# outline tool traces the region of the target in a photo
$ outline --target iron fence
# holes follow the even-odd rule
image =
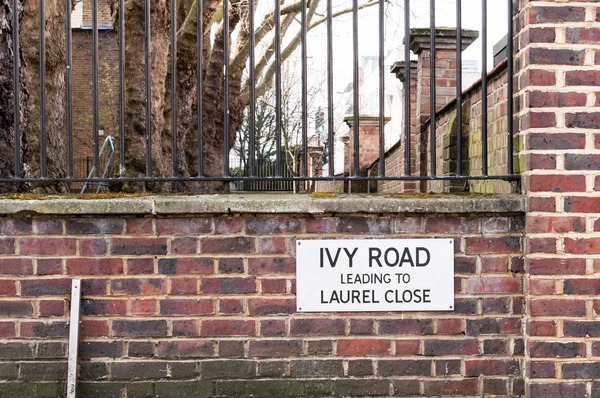
[[[456,169],[453,175],[437,175],[436,136],[436,112],[430,112],[430,173],[411,173],[411,145],[404,146],[404,175],[391,175],[386,172],[384,131],[385,117],[385,16],[386,0],[377,1],[379,66],[378,175],[361,175],[359,168],[360,145],[359,122],[351,126],[353,166],[347,175],[316,175],[309,170],[309,141],[307,61],[308,0],[300,0],[300,53],[301,73],[300,84],[301,98],[299,172],[294,176],[283,167],[282,108],[282,2],[274,0],[274,32],[275,148],[274,161],[266,165],[255,160],[256,100],[260,95],[255,84],[258,72],[255,51],[259,39],[255,22],[255,1],[247,2],[249,58],[246,68],[249,80],[248,123],[250,132],[247,165],[242,172],[232,172],[230,161],[230,87],[232,37],[228,34],[223,34],[222,85],[223,94],[221,107],[223,148],[221,175],[205,174],[206,156],[204,137],[206,118],[203,114],[206,102],[201,89],[206,84],[203,31],[202,23],[196,30],[196,83],[195,130],[196,174],[183,176],[179,171],[181,160],[178,156],[178,115],[177,54],[177,2],[171,0],[170,68],[171,78],[170,104],[171,108],[171,152],[171,174],[159,175],[153,169],[153,146],[159,144],[152,141],[152,65],[151,0],[144,0],[144,61],[145,107],[145,175],[127,175],[125,120],[126,109],[124,64],[125,50],[124,0],[117,0],[118,64],[118,166],[118,175],[102,177],[96,172],[89,178],[76,171],[81,167],[74,155],[72,104],[73,77],[71,73],[71,2],[66,1],[65,127],[67,163],[65,175],[49,175],[47,163],[46,94],[46,58],[44,0],[39,0],[39,52],[40,160],[39,175],[24,174],[22,154],[22,112],[20,98],[21,89],[19,23],[18,12],[14,12],[12,20],[13,84],[13,171],[11,176],[0,179],[2,183],[53,181],[57,182],[114,181],[166,182],[173,181],[211,181],[234,182],[244,189],[291,190],[293,181],[344,180],[476,180],[497,179],[511,181],[520,178],[513,172],[513,41],[510,37],[513,31],[513,0],[505,0],[507,11],[506,29],[509,34],[507,45],[508,100],[507,105],[508,140],[506,173],[489,176],[486,152],[488,135],[487,112],[483,111],[481,117],[482,165],[480,174],[466,176],[461,169],[462,159],[462,83],[462,46],[458,45],[456,51],[456,114],[457,122]],[[325,8],[326,46],[326,141],[329,164],[335,165],[333,35],[333,0],[327,0]],[[92,117],[93,147],[92,166],[98,172],[102,168],[99,150],[99,101],[98,0],[92,0]],[[359,12],[364,5],[352,0],[352,114],[355,121],[360,119]],[[436,58],[436,0],[430,0],[430,44],[432,60]],[[240,3],[233,0],[222,0],[222,25],[223,32],[229,32],[233,5],[238,8]],[[487,63],[487,0],[481,0],[482,14],[482,65]],[[404,0],[404,40],[407,44],[411,38],[410,0]],[[456,42],[462,44],[462,0],[456,0]],[[482,108],[487,111],[487,71],[484,65],[481,78]],[[405,76],[410,76],[411,52],[409,46],[404,45]],[[404,126],[410,126],[411,101],[409,95],[403,110]],[[436,84],[430,84],[430,108],[436,109]],[[204,11],[202,2],[198,2],[196,21],[202,21]],[[436,62],[430,62],[430,76],[436,76]],[[404,89],[409,93],[412,84],[407,77]],[[410,128],[405,128],[406,143],[410,143]],[[13,10],[19,10],[19,0],[12,0]]]

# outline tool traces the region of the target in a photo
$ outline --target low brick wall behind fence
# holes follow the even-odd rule
[[[236,214],[188,214],[169,217],[116,215],[94,216],[85,215],[11,216],[0,219],[0,397],[63,396],[65,389],[71,278],[83,279],[79,387],[81,397],[208,397],[356,396],[519,395],[524,393],[523,370],[524,340],[522,336],[524,309],[521,237],[524,222],[521,214],[480,213],[471,215],[417,214],[261,214],[240,213]],[[360,313],[295,313],[295,240],[335,238],[418,238],[455,238],[455,310],[450,312]]]

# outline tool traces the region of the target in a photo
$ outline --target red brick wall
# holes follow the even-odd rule
[[[140,218],[112,216],[101,218],[7,218],[0,220],[0,278],[0,391],[6,396],[34,396],[33,391],[45,391],[49,397],[61,395],[65,386],[70,278],[83,278],[79,389],[81,396],[130,397],[147,396],[173,397],[194,396],[342,396],[465,395],[523,395],[523,264],[521,257],[522,216],[489,214],[452,216],[387,214],[382,216],[338,215],[301,215],[255,216],[241,214],[225,216],[186,216],[182,218]],[[295,312],[295,239],[349,238],[368,237],[455,237],[455,308],[454,312],[359,313],[301,314]]]
[[[598,90],[600,54],[597,35],[600,28],[600,8],[597,2],[543,2],[521,0],[516,17],[515,50],[517,54],[517,106],[515,120],[519,129],[519,140],[522,144],[521,163],[526,165],[522,187],[528,201],[526,264],[530,278],[525,287],[530,315],[527,326],[528,389],[531,397],[548,397],[600,396],[600,324],[599,241],[600,196],[600,104]]]

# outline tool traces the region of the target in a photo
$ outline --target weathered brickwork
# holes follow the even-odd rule
[[[101,217],[0,218],[0,397],[61,396],[65,388],[70,278],[82,278],[83,286],[79,389],[82,397],[208,397],[357,396],[522,395],[524,391],[524,267],[521,255],[523,215],[483,214],[474,215],[400,214],[363,215],[326,214],[318,217],[302,214],[252,216],[248,214],[135,218],[108,215]],[[455,239],[455,310],[451,312],[298,314],[295,310],[295,239],[348,238],[390,238],[443,237]],[[552,307],[540,302],[538,311],[555,311],[576,314],[587,311],[574,299],[569,306]],[[585,343],[556,346],[564,356],[585,353]],[[556,351],[551,344],[541,343],[534,348],[541,355]],[[567,289],[591,289],[571,280]],[[539,323],[539,330],[550,330],[553,326]],[[585,329],[575,328],[569,333],[584,334]],[[577,371],[567,367],[562,374]]]
[[[524,149],[521,156],[524,171],[522,188],[527,197],[529,210],[526,226],[526,268],[529,276],[525,285],[529,314],[526,329],[527,337],[528,389],[530,397],[600,397],[600,322],[599,287],[598,274],[600,270],[598,229],[600,214],[600,166],[597,161],[600,156],[600,104],[598,92],[599,39],[600,15],[598,3],[589,1],[520,1],[516,16],[515,44],[518,88],[515,119],[519,127],[519,139]]]

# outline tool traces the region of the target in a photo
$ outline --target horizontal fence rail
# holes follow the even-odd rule
[[[422,133],[413,128],[411,89],[415,89],[411,61],[417,56],[410,50],[411,36],[419,26],[411,15],[415,0],[396,0],[394,4],[403,8],[403,46],[404,101],[398,109],[386,109],[387,47],[394,48],[396,44],[389,42],[386,15],[388,0],[339,2],[327,0],[316,10],[308,0],[299,2],[298,10],[280,0],[236,1],[197,2],[187,18],[193,20],[192,46],[178,41],[189,23],[177,14],[178,0],[170,0],[163,45],[169,47],[164,74],[166,93],[161,109],[156,104],[156,51],[153,43],[159,24],[153,25],[153,0],[143,1],[140,59],[127,59],[128,28],[123,0],[116,1],[113,18],[117,45],[114,104],[105,104],[103,69],[99,44],[101,39],[100,2],[96,0],[83,1],[91,8],[91,113],[91,131],[86,130],[89,151],[83,155],[74,136],[77,116],[74,107],[73,43],[72,10],[68,3],[64,29],[67,50],[64,60],[64,131],[50,131],[49,117],[56,117],[47,98],[48,51],[45,32],[46,18],[41,0],[38,11],[39,27],[39,120],[26,120],[23,102],[24,66],[19,55],[23,53],[19,12],[13,13],[12,30],[13,69],[12,150],[0,154],[12,157],[12,172],[0,178],[0,183],[24,183],[143,182],[235,182],[234,190],[293,191],[295,181],[435,181],[519,180],[513,169],[513,0],[504,0],[508,17],[504,25],[508,38],[506,42],[506,171],[492,175],[488,159],[488,27],[487,0],[481,0],[480,58],[482,65],[479,83],[481,93],[480,136],[481,168],[477,173],[465,171],[465,140],[463,112],[463,1],[455,0],[456,27],[455,32],[456,89],[455,100],[456,134],[451,172],[438,173],[442,156],[438,147],[438,84],[432,84],[420,95],[429,97],[428,131]],[[362,30],[373,30],[361,19],[364,12],[371,12],[377,22],[377,53],[377,87],[376,142],[369,141],[377,155],[371,166],[377,173],[363,172],[361,164],[362,151],[371,151],[361,140],[361,98],[364,82],[360,56],[365,47],[360,38]],[[348,133],[349,166],[342,170],[335,169],[341,146],[336,95],[337,63],[335,57],[334,24],[344,7],[350,33],[345,42],[351,47],[351,74],[348,107],[352,122]],[[317,114],[309,85],[309,60],[316,57],[310,47],[309,32],[320,17],[323,30],[323,77],[324,99]],[[128,62],[138,63],[143,104],[140,109],[142,124],[134,126],[138,136],[128,136],[130,105],[126,94],[130,88],[126,68]],[[386,115],[403,118],[401,157],[404,171],[395,174],[386,163],[389,148],[395,144],[385,140]],[[109,133],[115,136],[115,167],[105,174],[106,155],[100,152],[104,108],[115,107],[114,127]],[[436,0],[430,0],[425,29],[429,29],[429,77],[437,76],[436,54],[449,49],[438,42]],[[23,143],[30,125],[39,126],[39,151],[33,159],[40,164],[32,173],[24,161]],[[65,159],[52,159],[52,163],[65,166],[49,168],[50,135],[61,136],[65,146]],[[298,122],[292,135],[288,129],[289,117],[286,111],[289,90],[295,90],[299,107],[292,113]],[[299,72],[290,86],[287,62],[296,56]],[[273,121],[265,140],[263,110],[268,108]],[[414,134],[419,135],[427,145],[415,148]],[[220,49],[220,66],[215,69],[214,48]],[[426,160],[420,171],[415,168],[415,156]],[[272,88],[274,105],[265,104],[264,99]],[[290,48],[289,34],[297,38],[297,47]],[[192,66],[185,65],[189,51],[193,51]],[[257,154],[268,144],[272,146],[268,154]],[[190,104],[182,96],[191,90]],[[12,0],[13,10],[18,10],[19,1]],[[237,101],[246,94],[247,102]],[[187,123],[185,132],[179,123]],[[240,62],[240,52],[247,57]],[[327,163],[328,175],[322,172]]]

